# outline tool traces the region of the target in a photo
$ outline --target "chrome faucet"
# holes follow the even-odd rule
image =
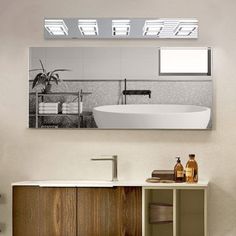
[[[95,161],[112,161],[112,181],[118,181],[118,173],[117,169],[118,157],[117,155],[113,155],[111,156],[102,156],[98,158],[93,158],[90,160]]]

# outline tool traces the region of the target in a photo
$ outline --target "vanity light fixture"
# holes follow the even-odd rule
[[[195,18],[93,18],[95,17],[87,18],[75,18],[46,18],[44,21],[44,31],[45,39],[127,39],[125,40],[134,39],[152,40],[165,39],[194,39],[198,38],[198,20]]]
[[[48,31],[50,35],[56,35],[54,36],[63,35],[68,35],[68,29],[64,21],[65,20],[57,19],[47,19],[49,20],[45,20],[45,25],[44,25],[46,30]]]
[[[164,26],[164,22],[159,20],[147,20],[146,19],[145,24],[143,28],[143,35],[146,36],[159,36],[159,35],[162,30]]]
[[[198,27],[198,21],[180,21],[178,25],[175,29],[174,31],[174,35],[179,36],[190,36]]]
[[[84,19],[82,20],[78,20],[78,25],[80,32],[83,36],[94,36],[98,35],[98,29],[97,20],[90,20]]]
[[[130,30],[130,20],[112,20],[112,35],[115,36],[129,36]]]

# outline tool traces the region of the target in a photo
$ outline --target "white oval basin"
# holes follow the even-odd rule
[[[95,107],[93,110],[94,117],[98,128],[125,129],[206,129],[210,120],[211,113],[211,109],[207,107],[191,105],[162,104],[161,104],[134,104],[130,105],[111,105]]]

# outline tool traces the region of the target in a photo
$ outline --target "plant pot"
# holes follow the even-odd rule
[[[48,84],[45,86],[44,93],[51,93],[51,91],[52,85],[50,84]]]

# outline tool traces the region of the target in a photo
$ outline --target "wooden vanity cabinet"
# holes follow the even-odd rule
[[[142,236],[142,201],[141,197],[142,195],[142,191],[141,187],[115,187],[113,188],[78,188],[77,197],[78,206],[77,207],[78,231],[78,235],[85,236],[97,236],[95,235],[104,236]]]
[[[52,187],[48,188],[21,186],[13,186],[13,236],[135,236],[142,236],[142,187],[106,187],[92,188],[88,187],[84,188],[60,188]]]
[[[13,236],[76,236],[76,224],[77,226],[76,217],[76,188],[51,188],[29,187],[22,186],[18,187],[13,187]]]
[[[13,236],[39,236],[40,223],[39,210],[40,209],[39,204],[40,203],[39,196],[39,187],[33,187],[29,186],[25,187],[21,186],[19,187],[17,186],[13,188]]]

